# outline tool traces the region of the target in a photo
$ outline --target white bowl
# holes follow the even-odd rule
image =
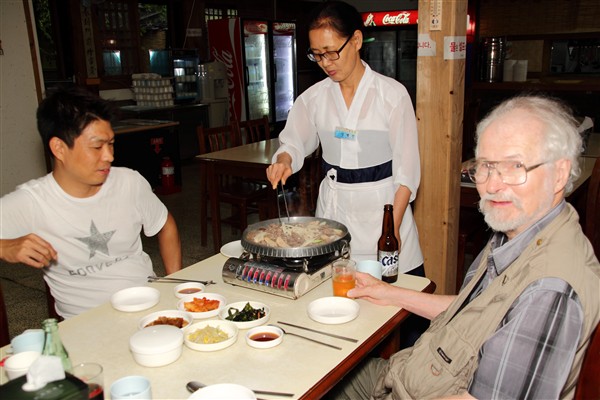
[[[220,252],[223,256],[231,258],[233,257],[235,258],[239,258],[242,254],[244,252],[244,248],[241,244],[241,240],[237,240],[226,244],[224,245],[220,248]]]
[[[207,386],[191,394],[188,399],[205,400],[230,400],[234,399],[239,400],[256,400],[255,394],[249,389],[241,385],[224,383],[222,384],[216,384]]]
[[[181,356],[183,345],[183,331],[174,326],[166,325],[158,325],[139,330],[130,337],[130,349],[133,355],[134,360],[140,365],[148,367],[157,367],[167,365],[177,360]]]
[[[264,349],[274,347],[280,344],[283,340],[284,333],[283,330],[275,326],[259,326],[251,329],[247,332],[245,336],[247,344],[252,347],[257,348]]]
[[[185,311],[190,313],[194,319],[204,319],[213,317],[219,315],[220,311],[225,307],[226,303],[226,298],[220,294],[212,293],[202,293],[198,295],[189,295],[179,300],[177,307],[178,311],[179,310]],[[216,309],[204,312],[196,312],[188,311],[185,307],[185,302],[192,302],[196,298],[200,299],[205,298],[211,300],[219,300],[219,307]]]
[[[315,321],[325,324],[342,324],[353,320],[358,316],[360,308],[359,304],[354,300],[344,297],[334,296],[332,297],[325,297],[313,301],[308,305],[307,310],[309,317]]]
[[[188,312],[183,311],[179,310],[165,310],[163,311],[158,311],[147,315],[140,319],[139,325],[139,329],[147,328],[148,323],[149,324],[161,317],[176,318],[182,318],[184,321],[184,325],[179,329],[185,329],[188,325],[192,323],[193,319],[192,315]],[[163,325],[170,325],[168,324],[160,324]]]
[[[248,329],[265,324],[269,320],[270,314],[270,308],[263,303],[252,301],[242,301],[226,305],[220,312],[219,315],[220,318],[234,323],[239,329]],[[250,306],[255,309],[259,309],[263,308],[266,314],[265,316],[259,319],[254,320],[250,321],[236,321],[228,320],[229,312],[230,308],[236,309],[240,311],[245,307],[247,303],[250,303]]]
[[[187,282],[178,285],[174,287],[174,293],[177,298],[183,298],[189,295],[199,295],[205,291],[205,285],[201,283],[197,282]],[[196,291],[190,291],[196,289]]]
[[[194,350],[203,351],[217,351],[228,347],[232,345],[237,341],[238,333],[238,328],[232,323],[228,321],[218,320],[210,320],[206,321],[202,321],[194,323],[184,330],[184,341],[185,345]],[[206,328],[208,326],[215,328],[217,327],[228,335],[228,339],[217,343],[197,343],[190,340],[188,336],[198,330]]]
[[[111,297],[111,303],[114,308],[120,311],[127,312],[135,312],[147,309],[157,304],[160,298],[160,293],[157,289],[146,286],[144,287],[133,287],[124,289],[114,293]]]
[[[5,360],[4,365],[5,370],[9,380],[12,380],[27,374],[28,371],[31,365],[40,357],[41,353],[37,351],[24,351],[10,356]]]

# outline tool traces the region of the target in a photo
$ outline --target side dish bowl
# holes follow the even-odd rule
[[[187,282],[176,285],[174,288],[174,295],[178,298],[183,298],[189,295],[198,295],[202,294],[205,290],[205,285],[201,283],[197,282]]]
[[[164,310],[151,313],[141,318],[138,325],[139,329],[143,329],[147,327],[151,323],[158,320],[159,318],[164,317],[171,319],[179,318],[183,319],[183,326],[179,329],[184,329],[192,323],[193,319],[192,315],[188,312],[179,310]],[[162,323],[157,323],[153,326],[163,325],[167,325],[178,326],[173,323],[169,323],[165,321]]]
[[[226,305],[219,313],[219,316],[221,319],[229,321],[233,323],[240,329],[249,329],[258,326],[263,325],[269,320],[270,314],[270,308],[263,303],[258,302],[254,301],[241,301]],[[245,321],[235,321],[227,319],[230,314],[230,310],[233,309],[232,312],[238,311],[242,312],[248,303],[254,310],[260,309],[264,309],[265,314],[262,318]]]
[[[224,308],[227,302],[225,297],[219,294],[213,293],[201,293],[197,295],[189,295],[179,300],[177,307],[177,309],[182,311],[186,311],[190,313],[194,319],[204,319],[213,317],[219,315],[220,311]],[[214,300],[219,301],[219,306],[215,309],[207,311],[200,312],[196,312],[186,309],[185,303],[192,302],[196,299],[201,299]]]
[[[245,336],[246,342],[249,346],[256,348],[263,349],[271,348],[276,346],[282,343],[284,334],[283,330],[275,326],[270,325],[266,326],[261,326],[255,327],[251,329],[247,332]]]
[[[237,341],[238,333],[238,328],[232,323],[228,321],[218,320],[208,320],[194,323],[184,330],[184,342],[186,346],[193,350],[209,352],[224,349],[232,345]],[[225,340],[214,343],[198,343],[197,341],[193,341],[190,336],[199,330],[202,330],[209,327],[217,329],[228,336]]]
[[[158,325],[139,330],[130,337],[129,345],[135,361],[142,366],[151,367],[157,367],[167,365],[177,360],[181,356],[183,345],[183,332],[176,327],[167,325]]]

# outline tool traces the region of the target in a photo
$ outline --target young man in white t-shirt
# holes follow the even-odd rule
[[[55,301],[56,311],[62,316],[67,318],[108,301],[113,293],[123,288],[146,285],[148,275],[154,275],[150,257],[143,251],[140,234],[142,227],[146,236],[158,235],[159,247],[167,275],[181,269],[181,250],[179,234],[174,219],[162,202],[156,197],[147,181],[137,172],[126,168],[112,167],[115,137],[110,121],[114,114],[114,105],[80,88],[58,89],[41,102],[37,112],[38,128],[46,149],[53,158],[53,171],[45,176],[22,184],[13,192],[0,199],[2,222],[0,226],[0,259],[12,263],[21,263],[36,268],[42,268]]]

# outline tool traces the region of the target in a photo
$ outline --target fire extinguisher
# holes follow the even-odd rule
[[[170,192],[175,191],[174,166],[173,162],[171,161],[169,157],[164,157],[161,164],[161,184],[163,192]]]

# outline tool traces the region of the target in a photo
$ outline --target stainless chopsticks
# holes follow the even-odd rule
[[[160,277],[148,276],[148,281],[151,282],[159,282],[157,283],[166,282],[188,282],[201,283],[205,285],[215,284],[217,282],[211,281],[193,280],[187,279],[183,279],[164,277]]]
[[[283,183],[281,183],[281,190],[285,208],[288,224],[290,218],[289,211],[287,203],[286,195]],[[276,194],[277,198],[278,215],[280,224],[283,226],[283,223],[281,217],[281,212],[278,194]]]
[[[359,340],[334,334],[317,330],[285,322],[281,321],[276,321],[280,324],[289,326],[309,331],[336,338],[344,340],[355,343],[359,342],[357,341]]]

